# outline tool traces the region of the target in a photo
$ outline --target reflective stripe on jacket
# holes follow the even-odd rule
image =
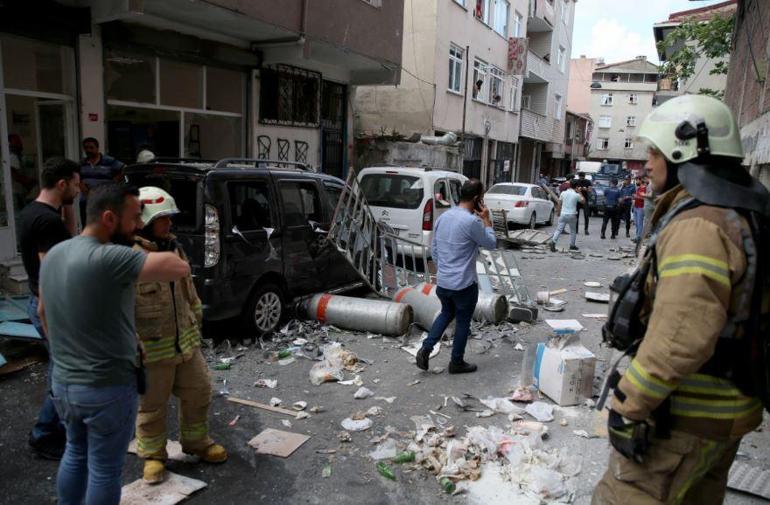
[[[703,373],[704,366],[713,357],[718,340],[731,315],[737,311],[737,302],[747,265],[740,228],[748,226],[743,218],[731,219],[729,209],[703,205],[681,212],[660,233],[656,244],[657,266],[657,281],[651,272],[647,282],[648,306],[642,317],[648,320],[647,331],[636,355],[618,386],[627,397],[623,402],[613,398],[613,409],[630,419],[641,420],[649,418],[654,410],[668,398],[673,419],[672,428],[706,438],[721,439],[743,435],[757,427],[762,419],[762,406],[758,399],[745,396],[728,380]],[[680,186],[661,196],[653,218],[653,226],[674,205],[690,195]]]
[[[200,324],[202,316],[202,306],[190,275],[183,279],[174,283],[164,282],[138,282],[136,288],[136,330],[146,352],[146,364],[174,358],[178,354],[187,354],[200,344]],[[134,249],[155,252],[159,249],[156,244],[138,236]],[[188,260],[180,247],[175,252],[183,259]]]

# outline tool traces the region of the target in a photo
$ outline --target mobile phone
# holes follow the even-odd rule
[[[483,207],[483,199],[479,198],[480,199],[477,199],[474,205],[474,210],[481,212]]]

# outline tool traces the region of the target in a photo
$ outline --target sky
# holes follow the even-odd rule
[[[657,55],[653,33],[653,26],[656,22],[665,21],[671,13],[720,3],[722,0],[691,1],[687,0],[577,0],[576,6],[572,53],[572,58],[577,58],[583,55],[590,57],[603,57],[607,63],[628,60],[645,54],[651,62],[658,63],[659,59]]]

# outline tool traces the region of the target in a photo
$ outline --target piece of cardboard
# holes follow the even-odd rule
[[[557,335],[573,334],[583,330],[585,328],[580,323],[580,322],[574,319],[546,319],[545,322],[552,329],[554,334]]]
[[[578,405],[592,396],[596,357],[581,344],[573,343],[560,348],[539,342],[537,349],[533,377],[535,386],[560,406]]]
[[[287,458],[311,437],[305,435],[268,428],[249,441],[248,445],[254,448],[259,453],[272,455]]]
[[[121,505],[144,505],[148,504],[159,505],[174,505],[187,499],[190,495],[208,486],[205,482],[166,471],[166,479],[162,483],[154,485],[147,484],[141,478],[127,485],[122,488]]]

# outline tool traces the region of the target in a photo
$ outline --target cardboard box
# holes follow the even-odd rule
[[[551,329],[553,334],[558,336],[565,335],[570,335],[581,332],[584,328],[579,321],[572,319],[546,319],[545,322]]]
[[[573,339],[554,339],[548,343],[539,343],[537,347],[535,365],[533,371],[534,384],[537,388],[560,406],[567,406],[580,404],[592,396],[593,384],[596,358],[589,350]]]

